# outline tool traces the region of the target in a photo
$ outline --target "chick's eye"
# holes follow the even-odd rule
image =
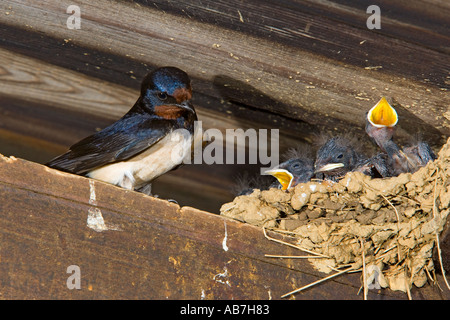
[[[167,99],[168,96],[167,95],[165,92],[158,92],[158,93],[157,95],[159,99],[163,101]]]
[[[342,159],[343,158],[343,154],[339,154],[337,157],[337,159]]]

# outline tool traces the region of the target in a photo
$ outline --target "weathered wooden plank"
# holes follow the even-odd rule
[[[420,81],[424,80],[423,74],[430,72],[433,79],[427,79],[435,85],[447,87],[445,72],[431,56],[444,52],[449,53],[450,45],[450,34],[446,26],[450,7],[446,1],[433,1],[432,5],[427,6],[421,1],[378,1],[382,16],[382,28],[373,33],[367,30],[366,21],[369,16],[366,12],[367,8],[375,3],[368,1],[304,1],[300,2],[288,1],[248,1],[236,3],[232,1],[215,1],[209,2],[188,0],[172,2],[164,1],[149,2],[145,1],[137,1],[142,5],[162,10],[171,13],[265,38],[269,38],[273,41],[300,48],[347,64],[351,64],[359,67],[378,66],[382,65],[385,71],[415,78]],[[424,60],[429,61],[417,69],[408,67],[408,63]],[[398,59],[406,52],[411,60]],[[437,52],[429,51],[430,46]],[[364,40],[364,45],[357,45]],[[383,50],[387,46],[391,50]]]
[[[293,255],[294,250],[267,240],[259,228],[187,207],[183,207],[86,178],[59,172],[37,164],[17,159],[0,157],[0,298],[7,299],[240,299],[279,299],[282,294],[325,276],[314,270],[307,261],[271,259],[264,257],[265,253]],[[354,274],[334,279],[295,296],[296,299],[362,299],[356,295],[360,285],[360,275]],[[419,290],[413,288],[412,293],[414,299],[448,299],[448,293],[431,286],[427,286]],[[81,273],[81,289],[69,290],[66,285],[68,277],[67,266],[79,265]],[[109,229],[98,233],[86,219],[95,212],[100,213]],[[406,295],[390,291],[370,292],[369,299],[407,299]]]
[[[355,43],[349,48],[348,57],[353,50],[358,59],[366,59],[369,54],[379,66],[384,58],[387,64],[381,70],[363,70],[373,64],[370,60],[369,66],[361,65],[356,68],[328,59],[318,59],[304,48],[300,49],[250,35],[199,22],[189,18],[175,16],[135,4],[113,3],[80,4],[86,12],[82,29],[74,31],[65,29],[64,9],[69,2],[50,3],[44,8],[29,2],[25,5],[17,0],[11,8],[12,14],[2,18],[2,23],[19,27],[30,25],[36,30],[60,39],[68,39],[89,48],[98,48],[99,44],[119,56],[128,56],[132,59],[157,65],[167,64],[176,61],[192,76],[211,83],[223,74],[238,83],[245,83],[281,103],[262,107],[267,110],[295,119],[300,119],[316,125],[324,124],[331,128],[339,120],[343,121],[338,130],[352,124],[360,127],[363,123],[364,113],[382,95],[392,96],[411,113],[444,134],[448,133],[448,119],[440,115],[447,111],[448,95],[438,87],[444,85],[448,67],[448,55],[409,43],[401,43],[362,29],[357,29],[353,36]],[[440,81],[425,84],[416,81],[419,75],[427,80],[437,74]],[[391,73],[388,69],[393,66],[399,66],[397,71]],[[348,30],[339,39],[346,39],[346,35],[353,34]],[[410,78],[411,69],[416,71],[416,76]],[[247,90],[235,95],[241,97],[246,95]],[[299,36],[297,40],[303,43],[304,37]]]
[[[139,95],[138,88],[132,89],[117,85],[111,85],[107,82],[92,77],[88,77],[81,73],[54,66],[52,64],[0,49],[0,57],[5,63],[1,77],[2,85],[0,92],[4,97],[4,113],[11,114],[15,112],[17,108],[21,108],[22,114],[34,112],[33,117],[37,116],[44,120],[47,116],[54,117],[55,126],[61,126],[60,122],[67,122],[66,118],[73,121],[69,125],[83,130],[103,127],[119,118],[132,107]],[[223,131],[227,129],[252,127],[257,129],[261,124],[255,124],[248,118],[233,118],[226,112],[226,116],[222,115],[225,110],[208,109],[203,102],[198,109],[199,118],[203,123],[204,129],[215,128]],[[275,121],[261,119],[261,123],[265,124],[265,128],[274,128],[281,117],[275,117]],[[47,105],[53,108],[53,112],[47,111],[40,115],[41,111],[28,111],[30,103],[35,104],[33,108],[42,109]],[[302,126],[302,122],[284,121],[286,127]],[[83,120],[88,124],[79,123],[70,118],[83,116]],[[314,130],[315,126],[304,124],[303,131]],[[281,141],[280,148],[285,147],[286,141]],[[22,101],[26,105],[21,107],[19,101]],[[27,88],[25,95],[23,89]],[[54,112],[58,113],[56,115],[50,114]],[[76,138],[81,139],[81,134]],[[287,133],[285,138],[289,140]],[[311,132],[308,137],[312,137]],[[196,84],[194,79],[194,88]]]

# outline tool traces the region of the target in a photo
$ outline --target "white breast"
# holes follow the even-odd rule
[[[187,130],[177,130],[172,132],[150,148],[136,156],[125,161],[110,164],[91,171],[86,175],[92,178],[103,181],[129,189],[137,189],[154,179],[172,169],[176,166],[182,163],[183,159],[191,152],[192,139]]]

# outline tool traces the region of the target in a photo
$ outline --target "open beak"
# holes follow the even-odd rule
[[[398,116],[396,111],[387,101],[383,96],[380,101],[373,107],[369,111],[367,115],[367,119],[373,126],[378,127],[392,127],[396,125],[398,121]]]
[[[293,176],[290,172],[284,169],[273,169],[265,172],[266,173],[271,175],[275,177],[279,182],[282,186],[282,190],[286,190],[290,188],[294,177]]]
[[[316,172],[324,172],[333,170],[339,168],[344,167],[344,164],[342,163],[330,163],[323,166],[316,170]]]

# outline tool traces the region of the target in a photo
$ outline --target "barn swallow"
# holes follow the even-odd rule
[[[309,181],[314,175],[314,167],[313,161],[308,155],[308,153],[305,148],[301,147],[289,150],[288,155],[287,153],[288,160],[287,160],[280,164],[275,168],[264,172],[273,176],[277,179],[281,186],[281,190],[287,190],[295,186],[300,183],[305,183]]]
[[[356,149],[351,140],[341,136],[331,138],[322,145],[317,152],[314,166],[317,177],[326,180],[331,180],[335,181],[344,176],[348,171],[353,171],[366,160],[364,156],[356,151]]]
[[[366,126],[366,132],[375,142],[388,157],[388,165],[391,172],[390,175],[395,176],[401,173],[408,172],[414,172],[419,168],[436,159],[436,156],[428,144],[422,141],[412,146],[401,149],[393,140],[393,138],[398,120],[398,116],[396,111],[387,101],[384,97],[367,113]]]
[[[47,163],[49,167],[107,182],[127,189],[140,191],[149,194],[151,189],[151,181],[165,173],[181,165],[184,157],[191,151],[194,129],[194,123],[197,119],[196,111],[190,101],[192,97],[192,91],[189,76],[183,71],[174,67],[161,67],[146,75],[141,84],[140,96],[132,108],[120,119],[111,125],[71,146],[70,150]]]

